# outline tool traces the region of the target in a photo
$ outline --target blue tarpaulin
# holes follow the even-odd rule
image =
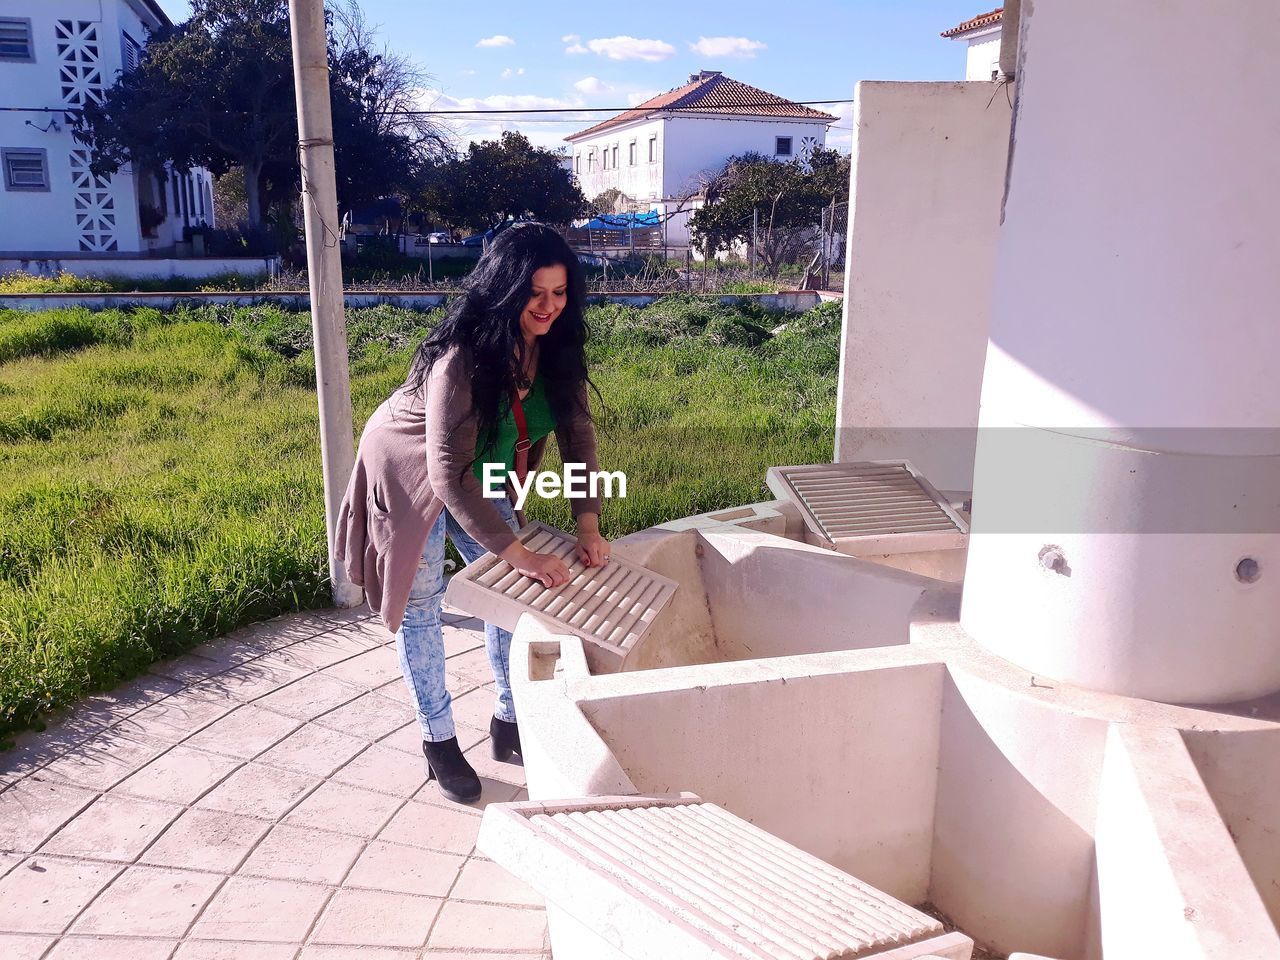
[[[591,229],[595,230],[640,228],[661,226],[658,211],[650,211],[643,213],[622,213],[597,216],[578,229]]]

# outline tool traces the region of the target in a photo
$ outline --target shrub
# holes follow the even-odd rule
[[[0,275],[0,294],[37,293],[93,293],[110,292],[113,288],[111,281],[98,278],[82,277],[63,271],[52,277],[37,275],[21,271]]]

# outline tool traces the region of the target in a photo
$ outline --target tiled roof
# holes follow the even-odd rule
[[[785,99],[732,79],[717,72],[704,71],[692,77],[687,84],[652,98],[614,117],[566,137],[570,141],[589,136],[613,127],[645,118],[657,112],[684,111],[755,117],[777,117],[835,121],[837,117]]]
[[[1000,23],[1002,16],[1002,8],[998,8],[970,19],[940,34],[945,38],[953,38],[970,31]]]

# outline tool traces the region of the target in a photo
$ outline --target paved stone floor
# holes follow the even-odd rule
[[[481,803],[467,808],[443,800],[424,777],[419,736],[389,634],[363,609],[291,615],[260,624],[153,667],[149,674],[82,703],[45,732],[21,735],[15,748],[0,754],[0,957],[4,960],[377,960],[456,960],[468,956],[526,960],[549,957],[545,915],[537,895],[475,850],[483,805],[525,797],[523,770],[490,759],[487,730],[494,700],[480,623],[454,611],[446,615],[447,668],[461,744],[485,783]]]

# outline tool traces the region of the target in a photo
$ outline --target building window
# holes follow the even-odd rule
[[[587,159],[587,167],[588,175],[594,171],[595,153],[594,148],[588,152]]]
[[[142,46],[126,33],[122,33],[122,57],[123,71],[127,73],[135,70],[139,67],[142,56]]]
[[[792,156],[792,137],[776,137],[775,152],[777,156]]]
[[[628,158],[630,166],[635,166],[637,163],[637,146],[636,141],[632,140],[629,144]]]
[[[602,156],[601,169],[605,170],[609,169],[609,162],[610,152],[608,146],[602,149]]]
[[[34,62],[31,21],[27,19],[13,18],[0,18],[0,61],[15,62]]]
[[[653,163],[657,161],[657,136],[649,137],[648,146],[648,162]]]
[[[579,153],[574,155],[574,170],[575,174],[581,174],[581,154]]]
[[[612,148],[612,165],[615,170],[619,167],[618,155],[619,146],[616,143]]]
[[[50,189],[46,149],[3,149],[4,184],[7,191],[35,191],[46,192]]]

